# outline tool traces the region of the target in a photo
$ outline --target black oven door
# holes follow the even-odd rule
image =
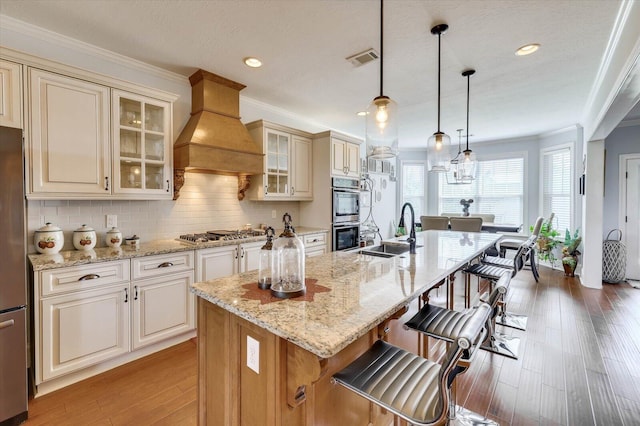
[[[359,222],[360,206],[359,207],[360,197],[360,193],[357,191],[333,189],[333,223],[336,224],[350,222]]]
[[[335,226],[333,228],[333,251],[339,251],[359,247],[359,224],[349,224],[351,225]]]

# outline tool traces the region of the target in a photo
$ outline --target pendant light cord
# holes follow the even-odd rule
[[[383,7],[384,0],[381,0],[380,3],[380,96],[383,96],[383,13],[384,5]]]
[[[469,151],[469,107],[470,87],[470,75],[472,74],[468,74],[467,77],[467,97],[466,126],[466,151]]]
[[[437,128],[438,128],[437,132],[441,134],[440,127],[440,101],[441,93],[440,89],[441,67],[441,33],[438,33],[438,84],[437,99],[438,103],[437,108]]]

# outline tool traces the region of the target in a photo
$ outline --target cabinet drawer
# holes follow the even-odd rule
[[[194,251],[181,252],[164,255],[149,256],[138,258],[132,260],[132,280],[169,274],[194,269]]]
[[[303,241],[305,248],[326,245],[326,233],[321,233],[317,234],[309,234],[304,236],[304,240]]]
[[[101,287],[122,282],[128,282],[130,279],[130,264],[129,260],[120,260],[94,264],[40,271],[41,296],[45,296]]]

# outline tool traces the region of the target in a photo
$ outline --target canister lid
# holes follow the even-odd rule
[[[85,224],[84,224],[79,228],[74,231],[75,232],[87,232],[94,231],[94,229],[90,227]]]
[[[111,229],[107,231],[107,234],[113,234],[120,233],[119,229],[115,227],[112,227]]]
[[[53,225],[49,222],[47,222],[44,226],[35,231],[36,232],[49,232],[60,231],[62,230],[58,227],[54,225]]]

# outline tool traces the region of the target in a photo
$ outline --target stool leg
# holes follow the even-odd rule
[[[527,326],[528,316],[524,315],[507,312],[506,307],[506,302],[503,301],[501,305],[501,314],[497,317],[496,322],[503,326],[525,331]]]

